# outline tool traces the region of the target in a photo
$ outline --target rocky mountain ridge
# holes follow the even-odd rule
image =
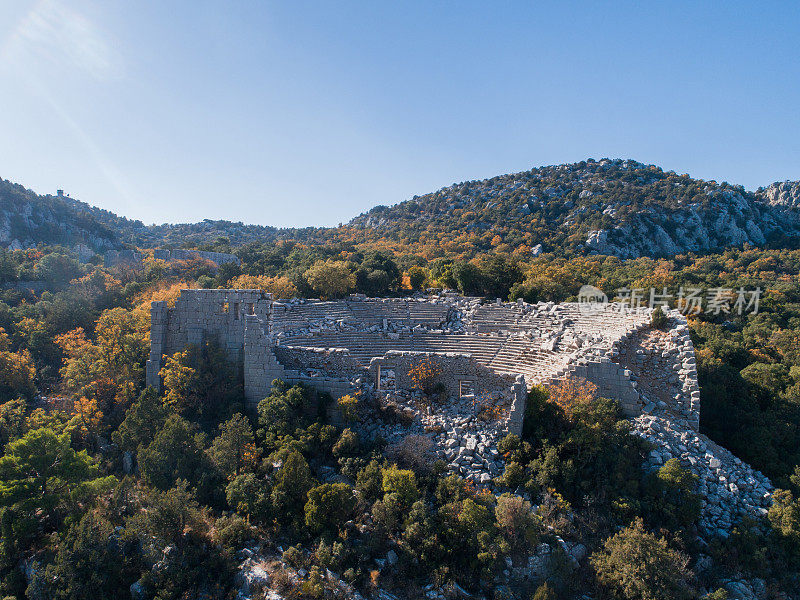
[[[146,225],[64,196],[42,196],[9,181],[0,180],[0,248],[28,248],[40,243],[58,244],[100,252],[126,247],[196,246],[225,237],[235,246],[251,242],[291,240],[314,244],[346,239],[358,242],[388,240],[405,245],[432,243],[457,247],[467,242],[476,252],[491,251],[498,246],[511,250],[526,248],[534,255],[549,251],[571,254],[609,254],[623,258],[668,256],[688,252],[707,252],[740,245],[792,247],[800,243],[800,182],[779,182],[750,193],[741,186],[700,180],[630,160],[589,160],[578,163],[543,167],[483,180],[463,182],[390,206],[379,205],[340,227],[289,229],[212,220],[191,224]]]
[[[34,247],[40,243],[65,246],[88,252],[101,252],[121,247],[121,242],[117,231],[100,220],[94,213],[100,210],[65,196],[44,196],[38,195],[20,185],[4,180],[0,180],[0,248],[19,249]]]
[[[699,180],[632,160],[604,160],[537,168],[529,171],[456,184],[390,207],[377,207],[351,221],[350,226],[374,231],[386,236],[403,235],[403,230],[430,233],[435,229],[479,232],[487,230],[515,244],[524,237],[519,232],[534,233],[531,245],[534,254],[542,250],[565,250],[580,253],[608,254],[628,258],[643,256],[667,256],[690,251],[703,252],[747,244],[762,246],[770,243],[781,245],[798,235],[800,214],[790,209],[796,204],[776,200],[791,197],[789,191],[771,192],[776,183],[762,193],[747,192],[742,186]]]

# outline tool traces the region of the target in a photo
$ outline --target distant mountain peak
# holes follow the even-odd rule
[[[389,207],[378,207],[353,219],[349,225],[393,238],[428,236],[447,231],[480,235],[480,231],[492,231],[492,240],[509,238],[514,245],[523,240],[533,248],[540,245],[549,250],[609,254],[627,258],[642,256],[666,256],[689,251],[705,252],[742,244],[763,245],[771,238],[798,234],[796,215],[778,217],[772,205],[759,195],[748,192],[741,186],[695,179],[630,159],[601,159],[569,164],[547,166],[481,180],[458,183]]]

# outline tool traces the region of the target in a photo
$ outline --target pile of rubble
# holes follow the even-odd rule
[[[690,428],[662,416],[652,415],[641,415],[633,420],[633,432],[653,444],[654,448],[648,456],[649,467],[656,469],[672,458],[678,459],[698,477],[698,493],[702,496],[701,526],[704,531],[723,537],[728,537],[731,526],[744,516],[752,518],[766,515],[771,502],[772,483],[763,475],[749,466],[731,453]]]
[[[377,414],[365,411],[357,428],[360,434],[368,439],[382,438],[390,446],[401,444],[408,436],[421,436],[431,440],[431,460],[443,460],[447,465],[448,471],[476,484],[490,487],[492,478],[501,475],[504,469],[502,457],[497,448],[497,444],[507,433],[504,421],[498,418],[488,418],[482,415],[508,413],[508,400],[497,393],[477,398],[449,398],[434,405],[423,403],[423,395],[399,391],[381,394],[378,399],[380,405],[405,418],[403,423],[383,421]]]

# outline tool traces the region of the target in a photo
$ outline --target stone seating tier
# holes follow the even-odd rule
[[[271,330],[276,333],[306,328],[316,323],[343,320],[347,322],[360,324],[364,326],[382,325],[384,320],[407,326],[418,324],[428,327],[440,327],[446,319],[450,306],[444,303],[410,299],[385,299],[381,300],[355,301],[348,300],[323,302],[315,301],[296,303],[277,303],[273,305],[273,312],[271,320]]]

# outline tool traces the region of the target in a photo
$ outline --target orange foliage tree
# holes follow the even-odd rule
[[[141,311],[116,308],[102,312],[96,326],[96,341],[89,340],[81,327],[56,337],[55,341],[65,355],[61,372],[64,390],[74,397],[96,399],[101,412],[107,414],[112,412],[123,413],[144,385],[144,367],[149,351],[149,315]]]
[[[23,349],[16,352],[12,352],[9,338],[4,329],[0,327],[0,402],[19,395],[31,396],[35,391],[34,382],[36,373],[32,357],[28,349]]]
[[[593,401],[597,396],[597,386],[587,380],[579,378],[569,378],[562,381],[555,385],[550,387],[549,392],[549,401],[554,403],[562,409],[567,417],[571,419],[575,408],[583,404],[587,404]]]
[[[408,375],[412,382],[415,388],[424,391],[427,395],[433,392],[436,379],[442,372],[442,370],[438,363],[430,357],[425,357],[415,362],[409,370]]]
[[[73,414],[69,421],[68,425],[72,430],[72,434],[80,438],[87,443],[91,437],[99,436],[101,432],[104,416],[98,407],[97,400],[82,397],[73,403]]]

